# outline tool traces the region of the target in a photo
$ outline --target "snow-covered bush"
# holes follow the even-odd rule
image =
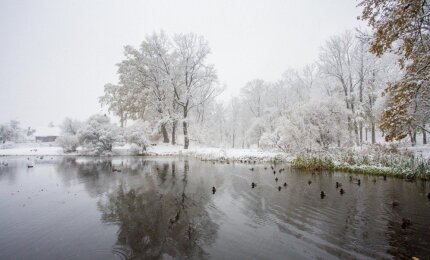
[[[56,141],[59,146],[62,147],[64,152],[66,153],[75,152],[77,148],[79,145],[79,140],[77,136],[78,135],[65,135],[57,138]]]
[[[62,134],[67,135],[76,135],[82,125],[82,122],[66,117],[61,124],[60,127]]]
[[[110,123],[109,117],[102,115],[93,115],[87,120],[79,130],[77,134],[80,144],[84,147],[88,149],[92,152],[96,154],[100,154],[112,151],[113,145],[115,142],[119,140],[121,136],[119,127]]]
[[[23,132],[19,125],[19,122],[14,120],[12,120],[9,122],[4,124],[0,124],[0,140],[1,142],[10,141],[14,141],[18,140],[21,135],[22,137]]]
[[[134,150],[136,150],[136,146],[138,147],[140,151],[135,151],[133,152],[139,154],[143,152],[144,152],[150,143],[148,139],[151,133],[151,129],[148,122],[138,122],[130,126],[125,129],[124,137],[126,142],[132,144],[134,144]]]

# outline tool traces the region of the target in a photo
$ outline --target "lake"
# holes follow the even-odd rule
[[[339,173],[316,173],[294,170],[287,164],[275,164],[276,175],[269,164],[203,162],[195,159],[162,157],[54,157],[46,156],[42,159],[34,157],[0,157],[0,163],[8,164],[0,167],[0,259],[363,259],[372,258],[385,259],[418,257],[422,259],[430,259],[430,201],[425,197],[430,190],[430,183],[421,181],[409,182],[399,179]],[[412,224],[402,227],[403,218],[410,220]],[[336,189],[336,181],[343,185]],[[321,191],[326,194],[321,199]],[[340,194],[341,187],[345,193]]]

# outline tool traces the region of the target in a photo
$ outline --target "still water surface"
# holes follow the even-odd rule
[[[0,161],[9,165],[0,167],[0,259],[368,259],[372,258],[385,259],[418,257],[422,259],[430,259],[430,202],[425,195],[430,189],[429,182],[411,182],[390,178],[385,179],[368,176],[357,176],[344,173],[316,173],[296,171],[285,165],[276,165],[276,176],[267,164],[221,164],[181,158],[153,158],[129,157],[101,158],[46,157],[42,160],[24,157],[1,157]],[[401,226],[403,217],[412,220],[412,225],[404,230]],[[335,185],[336,181],[342,183],[345,194],[341,195]],[[349,181],[351,176],[361,179],[361,185]],[[320,192],[325,191],[326,197],[321,199]],[[395,207],[391,206],[394,200],[400,204]],[[28,163],[34,164],[33,168],[27,168]],[[251,189],[252,181],[258,185]],[[286,168],[282,173],[277,172],[281,168]],[[211,193],[214,185],[217,192]]]

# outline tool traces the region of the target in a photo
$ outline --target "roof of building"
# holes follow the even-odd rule
[[[60,136],[61,131],[59,127],[55,127],[56,126],[52,127],[36,127],[35,130],[36,130],[33,135],[36,136]]]

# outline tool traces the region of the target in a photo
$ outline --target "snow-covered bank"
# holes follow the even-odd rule
[[[191,156],[202,160],[209,161],[256,161],[260,162],[277,161],[285,161],[289,162],[292,158],[288,155],[284,153],[275,152],[263,151],[256,149],[234,149],[230,148],[226,149],[220,148],[196,147],[191,147],[186,150],[181,147],[183,146],[159,145],[158,146],[149,147],[147,154],[150,155],[164,156],[168,155]]]
[[[159,145],[148,147],[147,151],[144,155],[153,156],[188,156],[197,158],[201,160],[214,161],[236,161],[267,162],[276,160],[277,161],[292,161],[291,157],[284,153],[264,151],[256,149],[230,149],[216,148],[192,146],[188,149],[183,149],[183,147],[179,145],[176,146],[160,144]],[[0,156],[40,156],[44,155],[55,156],[53,155],[62,156],[70,155],[79,156],[90,155],[80,148],[77,153],[65,153],[61,147],[51,144],[25,143],[27,144],[11,144],[0,146]],[[115,156],[118,155],[124,156],[136,154],[130,146],[126,145],[122,146],[115,146],[109,155]]]
[[[398,151],[397,148],[393,148],[382,146],[372,146],[361,149],[347,149],[345,150],[339,149],[328,152],[319,152],[298,154],[292,162],[294,168],[310,170],[320,170],[339,171],[366,174],[379,175],[389,175],[404,178],[412,179],[419,178],[425,180],[430,180],[430,159],[423,157],[422,153],[415,153],[409,150]]]
[[[51,144],[29,143],[18,143],[20,144],[12,143],[7,143],[0,146],[0,156],[40,156],[44,155],[49,156],[60,155],[64,155],[63,149],[61,147]]]

